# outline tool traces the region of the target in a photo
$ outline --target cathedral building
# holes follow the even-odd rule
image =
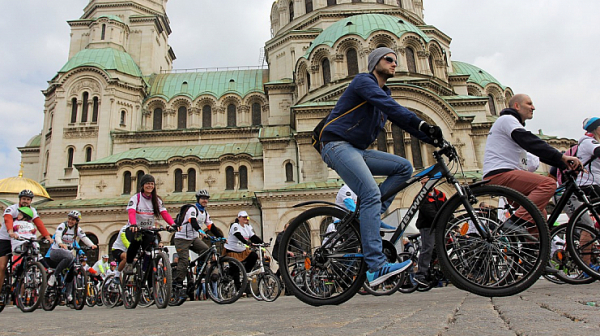
[[[157,178],[157,190],[171,215],[175,215],[183,204],[195,202],[194,194],[197,189],[207,189],[211,196],[208,210],[214,222],[226,233],[239,210],[246,210],[257,233],[267,241],[306,208],[292,208],[297,203],[313,200],[333,201],[342,181],[325,164],[311,145],[310,134],[315,125],[330,112],[345,89],[357,73],[367,71],[367,55],[376,48],[384,45],[396,51],[399,60],[396,75],[388,81],[394,99],[430,124],[440,126],[446,136],[458,149],[468,182],[480,179],[486,138],[491,126],[514,92],[484,70],[451,57],[451,37],[425,21],[423,14],[424,0],[276,0],[270,9],[272,38],[263,45],[266,65],[253,68],[231,68],[221,71],[178,71],[173,68],[176,53],[168,43],[171,30],[167,12],[167,0],[90,0],[80,18],[68,22],[71,28],[69,57],[43,91],[45,97],[43,130],[21,148],[24,176],[42,184],[53,199],[34,203],[51,232],[73,208],[82,212],[82,226],[93,241],[99,244],[101,254],[106,254],[127,219],[125,208],[130,197],[139,190],[138,182],[143,174],[150,173]],[[372,147],[405,157],[412,162],[416,171],[433,164],[432,146],[422,143],[389,122]],[[391,209],[409,207],[417,187],[398,195]],[[569,140],[544,136],[556,147],[567,148]],[[316,238],[329,223],[309,223]],[[163,240],[168,241],[172,238],[165,233]]]

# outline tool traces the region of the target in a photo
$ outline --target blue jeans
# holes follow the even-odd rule
[[[322,158],[329,167],[335,170],[352,191],[356,193],[360,201],[360,231],[365,262],[371,272],[378,270],[388,261],[382,252],[382,240],[379,232],[380,230],[381,214],[385,212],[395,197],[394,195],[382,203],[381,196],[399,184],[409,179],[413,170],[409,161],[401,157],[389,153],[372,150],[361,150],[344,141],[334,141],[326,144],[322,151]],[[386,180],[378,187],[373,175],[378,176],[387,176]]]

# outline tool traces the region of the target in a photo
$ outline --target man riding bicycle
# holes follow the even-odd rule
[[[11,253],[11,238],[15,239],[19,236],[13,231],[13,221],[19,217],[19,208],[24,207],[30,207],[32,214],[32,221],[39,231],[48,241],[52,242],[53,240],[38,215],[36,209],[30,206],[34,196],[33,191],[25,189],[18,194],[18,203],[10,206],[5,209],[3,217],[3,223],[0,229],[0,291],[2,290],[8,261],[8,254]]]
[[[368,73],[361,73],[356,76],[342,95],[326,121],[320,136],[323,160],[331,168],[335,170],[348,186],[352,190],[358,195],[360,202],[360,230],[364,259],[368,267],[367,276],[370,286],[378,285],[390,277],[407,269],[412,261],[400,263],[388,263],[382,251],[382,242],[380,231],[381,214],[387,210],[395,195],[381,202],[381,196],[395,186],[409,179],[413,170],[409,161],[393,154],[367,149],[376,139],[388,119],[393,123],[423,141],[433,143],[432,139],[442,139],[442,130],[438,127],[429,125],[408,109],[398,104],[391,96],[391,90],[385,85],[388,79],[394,76],[397,64],[397,55],[392,49],[380,46],[368,55]],[[379,186],[372,175],[383,175],[388,178]]]

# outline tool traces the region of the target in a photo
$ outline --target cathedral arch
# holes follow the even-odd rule
[[[376,34],[371,36],[367,41],[369,48],[368,53],[375,49],[381,47],[387,47],[397,51],[398,46],[397,42],[397,38],[391,34],[387,32],[380,32]]]

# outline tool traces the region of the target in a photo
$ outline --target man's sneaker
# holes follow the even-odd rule
[[[55,274],[53,274],[48,278],[48,282],[47,283],[49,287],[51,287],[55,285],[56,283],[56,278]]]
[[[596,272],[600,272],[600,265],[595,265],[591,263],[590,262],[589,267]],[[583,277],[586,278],[586,279],[590,277],[586,272],[583,272]]]
[[[132,263],[127,263],[124,268],[123,270],[123,274],[129,275],[134,274],[133,265]]]
[[[508,219],[502,224],[501,229],[507,234],[516,234],[516,235],[524,238],[530,241],[536,242],[538,240],[535,236],[531,235],[523,225],[515,224],[512,219]]]
[[[424,287],[429,287],[430,285],[429,280],[428,282],[426,278],[424,275],[420,274],[416,274],[414,277],[414,281],[418,284]]]
[[[389,278],[404,271],[409,268],[412,264],[412,260],[408,260],[401,263],[387,263],[377,271],[373,272],[367,271],[367,278],[370,286],[375,286],[380,284]]]
[[[394,230],[394,232],[397,228],[393,226],[387,224],[382,221],[380,223],[380,229],[389,230]]]

